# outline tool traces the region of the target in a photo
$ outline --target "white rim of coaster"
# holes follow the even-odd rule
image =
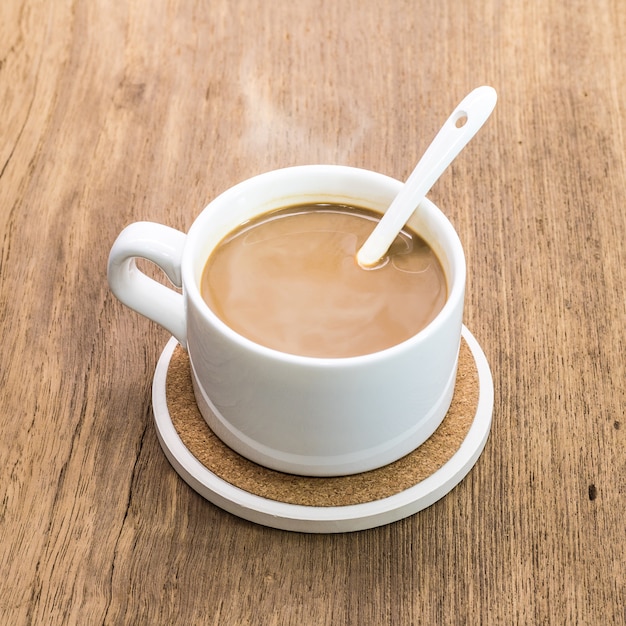
[[[490,431],[494,398],[493,381],[488,362],[479,344],[467,328],[463,326],[462,334],[474,358],[478,373],[479,395],[476,414],[468,432],[460,447],[445,464],[428,477],[403,491],[385,498],[359,504],[323,507],[292,504],[273,500],[253,494],[231,484],[206,468],[188,449],[180,438],[172,422],[166,400],[166,379],[170,361],[178,342],[174,337],[169,340],[159,359],[154,376],[152,395],[154,417],[158,437],[164,452],[174,469],[189,486],[213,504],[241,518],[263,525],[284,530],[313,533],[333,533],[357,531],[384,525],[408,517],[433,504],[452,490],[467,475],[482,453]]]

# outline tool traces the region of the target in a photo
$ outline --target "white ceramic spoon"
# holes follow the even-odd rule
[[[445,170],[487,120],[495,106],[497,98],[496,92],[492,87],[482,86],[474,90],[463,99],[446,121],[424,154],[400,191],[366,241],[357,252],[357,261],[363,268],[373,267],[386,253],[391,244],[424,197]]]

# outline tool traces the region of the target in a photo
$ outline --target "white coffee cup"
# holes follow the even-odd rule
[[[426,198],[409,220],[409,226],[427,241],[442,263],[448,284],[448,298],[442,310],[426,328],[402,343],[377,353],[346,358],[319,358],[287,354],[259,345],[233,331],[213,313],[201,296],[199,284],[206,259],[221,239],[244,221],[278,208],[305,203],[325,202],[357,205],[384,213],[403,183],[378,173],[344,166],[312,165],[280,169],[248,179],[218,196],[198,216],[187,234],[160,224],[140,221],[125,228],[112,246],[107,270],[111,290],[124,304],[153,320],[172,333],[189,353],[196,403],[212,431],[234,450],[263,466],[285,472],[313,476],[347,475],[373,469],[397,460],[423,443],[438,428],[450,406],[454,389],[461,335],[466,269],[463,247],[450,221]],[[160,266],[175,285],[183,288],[181,294],[149,278],[136,267],[135,257],[146,258]]]

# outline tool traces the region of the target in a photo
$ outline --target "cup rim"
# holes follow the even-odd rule
[[[246,350],[252,350],[260,355],[294,365],[337,367],[348,364],[365,364],[387,358],[393,358],[405,351],[413,349],[414,345],[425,341],[439,330],[456,309],[458,304],[464,297],[466,277],[466,263],[462,244],[454,227],[442,211],[427,197],[418,205],[435,215],[447,233],[451,263],[454,267],[453,283],[448,285],[448,296],[442,309],[432,321],[414,335],[402,342],[376,352],[346,357],[316,357],[283,352],[256,342],[242,335],[231,328],[215,314],[202,297],[199,286],[195,278],[196,250],[201,243],[200,239],[213,210],[239,197],[245,192],[260,184],[279,184],[284,181],[284,177],[295,177],[314,174],[321,178],[334,177],[338,180],[342,177],[349,177],[354,180],[366,178],[380,188],[397,194],[403,183],[384,174],[361,168],[342,165],[311,164],[286,167],[268,171],[244,180],[227,189],[210,201],[194,221],[188,232],[181,264],[183,292],[205,319],[224,336]]]

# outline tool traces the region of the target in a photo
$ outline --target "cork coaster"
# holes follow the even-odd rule
[[[301,477],[267,469],[245,459],[223,444],[211,431],[197,409],[193,393],[187,356],[174,338],[170,339],[159,360],[154,377],[152,395],[156,431],[163,450],[175,471],[199,494],[217,506],[242,518],[270,527],[299,532],[326,533],[349,532],[381,526],[409,516],[429,506],[450,492],[467,474],[479,458],[489,435],[493,408],[493,382],[489,365],[480,345],[464,325],[455,392],[451,407],[438,430],[420,447],[400,460],[379,469],[345,477]]]
[[[268,499],[291,504],[320,507],[353,505],[383,499],[403,491],[430,476],[452,457],[466,437],[476,412],[478,401],[478,373],[471,351],[464,339],[461,345],[455,390],[451,406],[441,425],[429,439],[414,451],[397,461],[377,469],[349,476],[329,477],[306,477],[283,473],[263,467],[243,457],[223,443],[210,429],[196,405],[192,386],[189,360],[186,352],[178,345],[172,354],[166,378],[166,398],[172,423],[184,445],[198,461],[214,474],[242,490]]]

